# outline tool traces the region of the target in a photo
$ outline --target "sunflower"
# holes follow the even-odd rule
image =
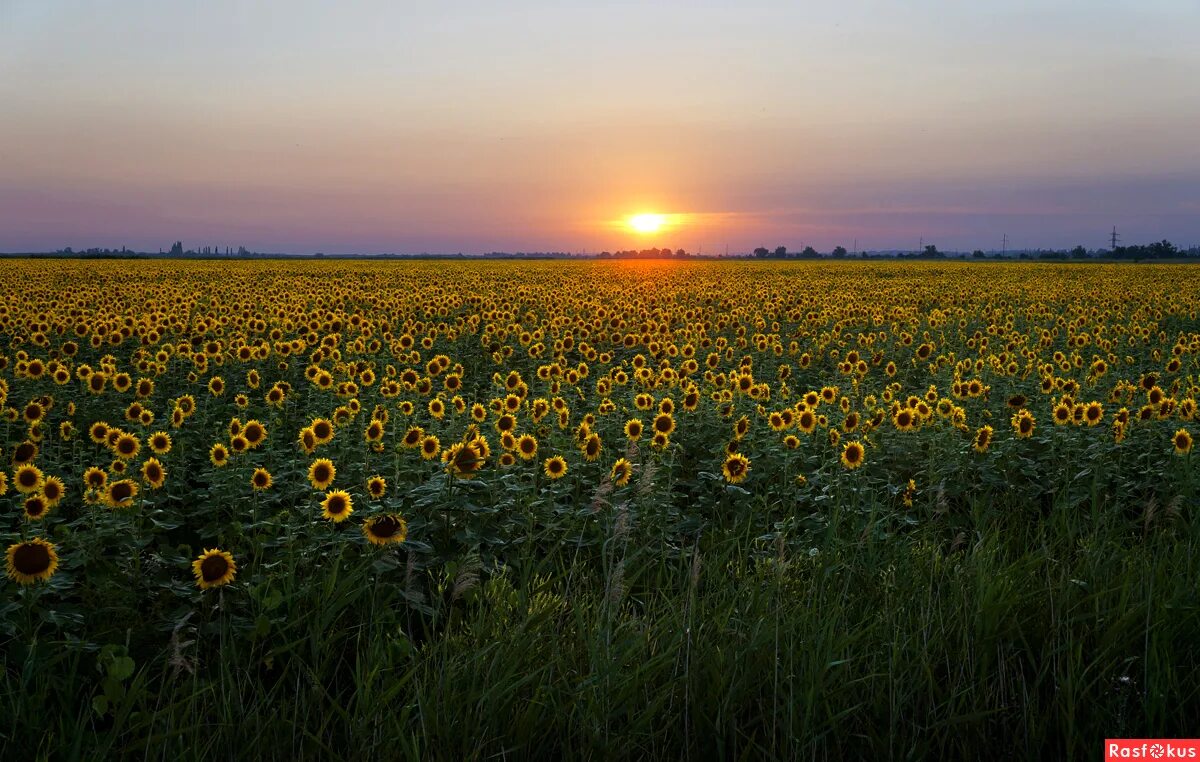
[[[1184,428],[1181,428],[1173,434],[1172,441],[1176,455],[1185,455],[1191,451],[1193,443],[1193,439],[1190,433]]]
[[[800,412],[796,419],[796,426],[804,434],[811,434],[815,429],[817,425],[817,416],[810,410],[805,410]]]
[[[308,470],[307,477],[314,490],[326,490],[332,483],[336,475],[336,468],[331,460],[323,458],[313,461]]]
[[[747,416],[743,416],[735,422],[733,429],[734,433],[734,438],[739,440],[746,436],[750,429],[751,425],[749,418]]]
[[[37,401],[32,401],[27,403],[22,412],[22,416],[26,424],[35,423],[42,420],[46,413],[45,407]]]
[[[1094,401],[1087,404],[1084,410],[1083,417],[1086,424],[1090,427],[1098,425],[1103,420],[1103,405],[1099,402]]]
[[[364,439],[368,442],[374,443],[382,440],[385,431],[383,423],[376,419],[372,419],[364,431]]]
[[[51,476],[44,479],[42,487],[42,494],[46,500],[49,508],[52,508],[60,502],[64,496],[66,491],[66,486],[63,480],[56,476]]]
[[[209,457],[210,461],[214,466],[221,467],[225,466],[228,462],[229,458],[229,451],[224,444],[219,443],[212,446],[209,452]]]
[[[861,466],[865,458],[865,449],[861,443],[857,441],[846,442],[840,458],[842,464],[848,469],[852,470]]]
[[[231,554],[215,548],[213,549],[204,549],[198,558],[191,563],[192,569],[198,587],[203,590],[227,585],[234,580],[237,570],[237,566]]]
[[[107,482],[107,473],[102,469],[93,466],[88,468],[84,473],[83,478],[85,486],[89,489],[97,490],[103,488]]]
[[[911,409],[906,407],[898,410],[893,416],[893,423],[897,429],[903,432],[908,432],[916,429],[916,417]]]
[[[383,546],[396,543],[403,543],[407,537],[407,522],[397,514],[385,514],[367,519],[362,528],[363,534],[372,545]]]
[[[188,418],[192,413],[196,412],[196,399],[190,395],[185,395],[175,401],[175,407],[180,413],[184,414],[184,418]]]
[[[273,484],[273,478],[270,472],[266,468],[258,467],[253,471],[250,481],[253,491],[264,491],[270,488]]]
[[[163,455],[169,452],[172,446],[172,440],[169,434],[163,431],[159,431],[151,434],[148,440],[148,444],[151,450],[157,455]]]
[[[445,415],[445,403],[440,399],[434,398],[428,404],[428,411],[433,418],[440,421]]]
[[[6,559],[7,576],[19,584],[26,585],[50,579],[56,572],[59,560],[54,544],[40,538],[33,539],[11,545],[7,548]]]
[[[437,436],[429,435],[422,438],[420,444],[422,460],[431,460],[437,458],[441,450],[440,445],[440,441]]]
[[[349,493],[341,490],[334,490],[327,493],[321,504],[323,517],[337,523],[346,520],[354,510]]]
[[[599,457],[602,450],[602,442],[600,437],[597,433],[593,433],[588,436],[581,449],[585,460],[589,462],[595,462]],[[666,436],[664,432],[656,432],[655,437]]]
[[[985,425],[976,430],[972,446],[975,451],[979,453],[983,453],[987,452],[991,442],[994,431],[991,426]]]
[[[141,470],[142,480],[152,489],[158,489],[162,487],[165,482],[166,472],[161,462],[152,457],[145,461]]]
[[[420,446],[425,436],[424,429],[418,426],[413,426],[408,429],[402,439],[401,444],[407,448],[414,448]]]
[[[138,438],[130,434],[122,433],[117,437],[113,447],[113,452],[120,458],[124,460],[130,460],[135,457],[139,453],[141,446]]]
[[[133,500],[138,492],[138,486],[133,480],[123,479],[107,483],[103,497],[103,502],[111,508],[126,508],[133,505]]]
[[[311,427],[306,427],[299,432],[298,441],[302,449],[306,454],[310,455],[314,453],[318,444],[317,438]]]
[[[750,469],[750,462],[748,458],[740,453],[734,453],[728,454],[722,466],[722,472],[726,481],[732,484],[738,484],[745,480]]]
[[[51,508],[49,501],[42,494],[33,494],[26,497],[23,506],[23,512],[26,519],[31,520],[40,520],[44,518]]]
[[[44,481],[44,476],[42,471],[36,466],[32,464],[24,464],[15,469],[13,477],[13,485],[21,493],[28,494],[39,491]]]
[[[567,473],[568,469],[567,462],[560,456],[556,455],[546,459],[543,464],[543,470],[546,476],[553,480],[559,479]]]
[[[8,481],[7,476],[4,472],[0,472],[0,496],[6,494],[8,490]]]
[[[17,466],[29,463],[36,459],[39,452],[38,445],[30,440],[25,440],[14,448],[12,458],[13,465]]]
[[[639,419],[629,419],[624,426],[624,432],[627,438],[631,441],[638,441],[641,437],[643,433],[643,422]]]
[[[1061,402],[1054,407],[1052,415],[1054,424],[1059,426],[1067,424],[1071,422],[1073,416],[1072,411],[1072,407],[1065,402]]]
[[[253,419],[245,423],[242,434],[248,444],[249,448],[254,449],[260,446],[266,440],[268,433],[266,427],[259,421]]]
[[[522,434],[516,441],[515,446],[515,450],[523,460],[528,461],[535,458],[538,450],[538,440],[532,434]]]
[[[653,419],[652,428],[655,433],[661,433],[669,436],[675,429],[675,421],[673,415],[669,412],[662,412]]]
[[[366,486],[368,494],[375,499],[379,499],[383,497],[386,492],[387,486],[385,478],[379,475],[373,475],[367,479]]]
[[[230,441],[230,450],[235,454],[242,454],[250,449],[250,445],[245,436],[239,434],[239,435],[232,437]]]
[[[610,476],[614,484],[619,487],[623,487],[628,484],[632,475],[632,466],[628,460],[624,458],[619,458],[613,465]]]
[[[445,465],[446,471],[457,478],[470,479],[482,468],[485,456],[479,445],[474,441],[456,443],[443,451],[441,459]]]
[[[1011,423],[1015,433],[1018,438],[1028,438],[1032,436],[1036,422],[1034,417],[1028,410],[1022,409],[1012,416]]]
[[[332,422],[327,419],[321,418],[314,418],[308,427],[312,430],[317,440],[317,444],[326,444],[332,440],[334,436],[335,430]]]
[[[107,436],[109,428],[108,424],[102,421],[98,421],[90,425],[88,430],[90,439],[97,444],[104,444],[107,440]]]

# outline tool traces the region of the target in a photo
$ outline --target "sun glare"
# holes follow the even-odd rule
[[[652,233],[657,232],[662,229],[666,221],[666,216],[661,214],[647,213],[632,215],[628,220],[628,224],[631,229],[639,233]]]

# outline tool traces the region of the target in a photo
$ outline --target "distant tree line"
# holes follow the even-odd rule
[[[307,255],[291,255],[250,251],[243,246],[233,247],[210,246],[186,249],[181,241],[175,241],[166,252],[160,248],[157,254],[136,251],[126,248],[90,248],[77,251],[68,246],[53,252],[30,252],[16,256],[50,256],[100,258],[162,257],[167,258],[275,258],[285,256],[307,256],[317,258],[417,259],[423,258],[554,259],[577,258],[616,259],[627,260],[713,258],[714,255],[693,254],[682,248],[674,249],[669,247],[607,251],[579,254],[562,251],[530,252],[509,252],[495,251],[480,255],[452,254],[428,254],[327,255],[321,252]],[[1036,249],[997,251],[943,252],[934,244],[923,245],[923,249],[855,252],[853,256],[865,259],[945,259],[949,258],[1042,260],[1133,260],[1200,259],[1200,245],[1182,248],[1165,239],[1157,242],[1141,245],[1118,246],[1111,250],[1102,248],[1090,250],[1081,245],[1068,249]],[[780,244],[773,249],[763,246],[755,248],[748,258],[761,259],[844,259],[852,255],[843,245],[836,246],[827,253],[820,252],[811,245],[806,245],[799,251],[792,251]],[[729,258],[747,258],[746,254],[730,254]]]

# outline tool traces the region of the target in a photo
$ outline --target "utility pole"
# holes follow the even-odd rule
[[[1002,238],[1002,256],[1006,256],[1007,246],[1007,234],[1005,233]]]
[[[1111,241],[1110,251],[1115,252],[1118,243],[1120,239],[1120,237],[1115,226],[1113,226],[1110,239]]]

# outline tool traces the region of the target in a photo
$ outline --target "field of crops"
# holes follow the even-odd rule
[[[1194,736],[1200,709],[1200,476],[1191,442],[1200,434],[1200,269],[1188,266],[877,263],[28,261],[6,261],[0,273],[0,501],[7,576],[0,599],[0,757],[531,758],[743,758],[1093,755],[1104,737]]]

